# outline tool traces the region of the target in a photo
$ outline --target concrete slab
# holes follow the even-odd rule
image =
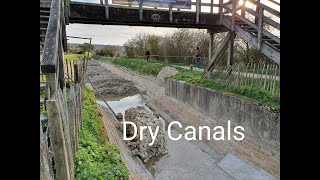
[[[278,179],[276,178],[270,174],[263,170],[257,167],[255,167],[251,165],[246,161],[236,156],[229,154],[228,154],[217,164],[219,167],[233,177],[234,179],[239,180],[274,180]]]

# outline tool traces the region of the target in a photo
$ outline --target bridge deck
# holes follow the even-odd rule
[[[143,26],[162,27],[187,28],[213,29],[213,31],[220,32],[224,32],[229,30],[224,26],[219,24],[219,14],[209,14],[201,13],[199,16],[199,23],[196,23],[196,12],[176,11],[172,11],[172,20],[170,23],[170,13],[168,10],[152,9],[143,9],[142,14],[142,20],[140,20],[139,8],[130,7],[113,6],[109,5],[109,17],[110,18],[106,19],[105,8],[104,6],[97,4],[82,3],[76,2],[70,2],[70,12],[69,23],[96,24],[121,25]]]

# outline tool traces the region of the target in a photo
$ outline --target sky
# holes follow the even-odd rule
[[[141,33],[161,35],[165,35],[178,29],[176,28],[145,27],[131,26],[109,25],[98,25],[78,24],[69,24],[66,29],[67,33],[67,36],[72,36],[85,37],[92,38],[92,43],[95,44],[121,45],[123,45],[128,39],[132,38],[138,34]],[[69,38],[68,42],[73,43],[81,43],[88,42],[85,40],[75,39]]]
[[[85,37],[92,38],[92,43],[95,44],[118,45],[122,45],[126,42],[131,38],[135,37],[137,34],[142,33],[160,35],[165,35],[174,31],[178,29],[176,28],[150,27],[137,26],[103,25],[81,24],[68,24],[66,30],[67,36],[72,36]],[[67,42],[74,43],[81,43],[88,42],[88,40],[83,40],[79,39],[69,38]],[[92,3],[99,3],[101,0],[72,0],[72,1]],[[272,3],[270,6],[266,0],[262,0],[261,2],[272,7]],[[208,3],[212,0],[202,0],[202,2]],[[279,5],[272,8],[279,10]],[[214,3],[218,3],[219,0],[214,0]],[[113,0],[109,0],[110,4]],[[192,0],[192,2],[194,1],[196,0]],[[276,1],[280,2],[279,0]],[[202,30],[205,31],[207,30]]]

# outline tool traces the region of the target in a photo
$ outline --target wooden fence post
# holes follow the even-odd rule
[[[48,118],[48,121],[50,129],[50,134],[51,144],[54,156],[55,162],[56,175],[57,179],[62,180],[69,180],[71,179],[70,174],[70,169],[69,169],[67,153],[64,137],[63,131],[63,127],[61,117],[56,100],[47,100],[46,102]]]
[[[75,158],[76,148],[77,140],[78,142],[75,126],[75,101],[74,86],[71,85],[70,87],[70,91],[68,103],[68,116],[69,124],[70,138],[73,154],[73,158]]]
[[[51,161],[48,161],[48,150],[46,140],[44,139],[45,137],[43,133],[41,122],[40,123],[40,179],[43,180],[53,180],[53,174],[52,172],[50,173],[49,163],[51,163]]]

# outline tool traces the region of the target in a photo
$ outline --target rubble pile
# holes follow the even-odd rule
[[[125,111],[125,121],[131,121],[136,125],[137,129],[137,133],[134,139],[129,141],[125,141],[133,154],[139,156],[145,163],[149,161],[150,158],[168,153],[166,142],[165,127],[164,120],[159,119],[150,112],[143,107],[139,106],[140,107],[130,108]],[[143,137],[140,141],[140,131],[143,126],[151,127],[153,133],[156,131],[156,127],[159,126],[159,129],[154,142],[151,146],[149,146],[152,141],[152,138],[149,129],[147,128],[143,130]],[[134,127],[131,125],[126,126],[126,131],[127,137],[133,137],[134,133]]]

